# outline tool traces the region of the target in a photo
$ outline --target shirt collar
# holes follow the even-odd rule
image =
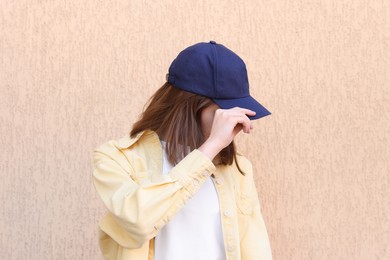
[[[140,132],[133,137],[129,137],[131,136],[128,134],[117,140],[116,146],[121,149],[125,149],[128,148],[138,141],[145,133],[147,133],[158,136],[157,135],[153,130],[147,129]]]

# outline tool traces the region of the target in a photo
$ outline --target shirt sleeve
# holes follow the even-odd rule
[[[115,233],[121,233],[120,238],[123,242],[122,245],[128,248],[138,248],[156,235],[158,230],[172,218],[192,195],[198,190],[203,182],[217,169],[209,158],[197,149],[194,150],[181,160],[176,166],[171,169],[169,173],[163,176],[157,181],[153,181],[147,178],[139,184],[134,181],[128,171],[121,167],[117,160],[105,150],[97,148],[93,152],[93,182],[96,190],[110,213],[110,218],[114,220],[117,225],[116,229],[109,227],[105,232],[111,233],[110,236],[115,236]]]

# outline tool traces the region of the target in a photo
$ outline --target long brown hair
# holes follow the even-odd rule
[[[166,82],[163,86],[158,89],[151,97],[145,105],[144,110],[140,116],[139,120],[134,123],[129,136],[133,137],[138,133],[144,130],[149,129],[154,131],[161,137],[165,137],[167,158],[172,165],[176,165],[180,160],[188,154],[188,151],[182,147],[189,147],[191,151],[201,146],[205,140],[201,127],[201,113],[203,109],[214,103],[212,100],[206,97],[192,93],[173,87],[170,83]],[[219,163],[226,165],[231,165],[235,160],[238,170],[245,175],[237,163],[235,146],[234,141],[218,153]]]

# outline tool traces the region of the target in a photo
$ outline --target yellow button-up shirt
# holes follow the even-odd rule
[[[220,207],[222,228],[226,260],[272,260],[272,254],[266,227],[263,219],[253,176],[251,163],[241,154],[237,152],[237,159],[241,169],[247,174],[243,176],[234,165],[216,165],[208,157],[198,150],[194,149],[166,174],[162,175],[162,148],[159,137],[154,131],[144,130],[131,139],[128,135],[116,140],[111,140],[94,149],[93,154],[93,183],[100,197],[109,211],[99,224],[99,242],[102,253],[106,259],[135,259],[140,260],[153,259],[154,251],[154,238],[158,232],[183,206],[197,191],[205,180],[211,176],[217,191]]]

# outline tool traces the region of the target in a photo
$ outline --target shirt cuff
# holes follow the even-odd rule
[[[193,195],[200,187],[203,182],[212,174],[216,171],[216,167],[212,161],[203,153],[197,149],[195,149],[190,153],[177,164],[172,170],[171,174],[171,178],[178,181],[185,189],[189,191],[190,195]]]

